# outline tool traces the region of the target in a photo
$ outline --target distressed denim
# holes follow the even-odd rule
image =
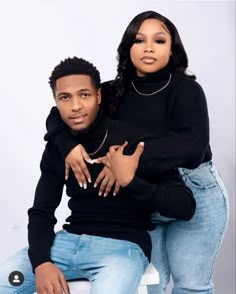
[[[204,163],[194,170],[189,170],[181,167],[179,171],[186,184],[192,191],[197,202],[196,212],[193,218],[189,221],[184,221],[166,218],[158,214],[153,215],[152,219],[157,225],[156,229],[151,233],[153,245],[152,258],[152,262],[158,270],[160,275],[160,284],[157,286],[149,286],[149,294],[164,294],[171,275],[173,279],[174,285],[172,292],[174,294],[188,294],[192,293],[203,294],[210,294],[214,293],[214,289],[212,277],[212,271],[215,260],[226,230],[228,221],[228,201],[227,192],[220,176],[211,161]]]
[[[80,235],[72,234],[62,230],[57,233],[51,250],[51,257],[53,261],[63,272],[67,280],[79,278],[87,278],[92,282],[90,294],[135,294],[140,282],[141,278],[145,271],[148,265],[148,261],[142,250],[137,244],[127,241],[87,235]],[[5,263],[0,266],[0,294],[31,294],[36,291],[35,282],[35,275],[33,274],[31,264],[28,257],[28,248],[25,248],[20,251],[8,259]],[[13,286],[9,283],[8,278],[9,274],[14,271],[20,271],[24,276],[24,281],[22,285],[18,286]]]

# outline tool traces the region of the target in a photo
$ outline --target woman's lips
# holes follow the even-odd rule
[[[157,59],[152,57],[144,56],[146,57],[144,57],[141,59],[144,63],[149,64],[151,64],[157,61]]]

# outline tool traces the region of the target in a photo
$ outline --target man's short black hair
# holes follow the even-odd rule
[[[81,58],[75,57],[71,58],[67,58],[59,63],[54,69],[51,74],[49,78],[49,83],[54,95],[55,95],[55,91],[56,83],[57,79],[61,78],[65,76],[80,74],[83,75],[87,75],[90,77],[94,87],[97,89],[101,88],[100,87],[101,80],[100,78],[100,74],[96,67],[91,63]]]

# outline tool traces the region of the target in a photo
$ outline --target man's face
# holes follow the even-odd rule
[[[70,75],[58,79],[56,82],[55,95],[55,101],[58,109],[60,113],[62,119],[71,129],[75,131],[79,131],[88,128],[94,121],[97,115],[98,109],[101,102],[101,98],[100,89],[98,91],[93,85],[90,76],[86,75]]]

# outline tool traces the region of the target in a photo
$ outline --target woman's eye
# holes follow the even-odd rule
[[[139,38],[135,39],[134,43],[139,44],[144,42],[144,40],[142,39],[137,39]]]
[[[159,40],[154,41],[159,44],[163,44],[167,42],[164,40],[159,39]]]

